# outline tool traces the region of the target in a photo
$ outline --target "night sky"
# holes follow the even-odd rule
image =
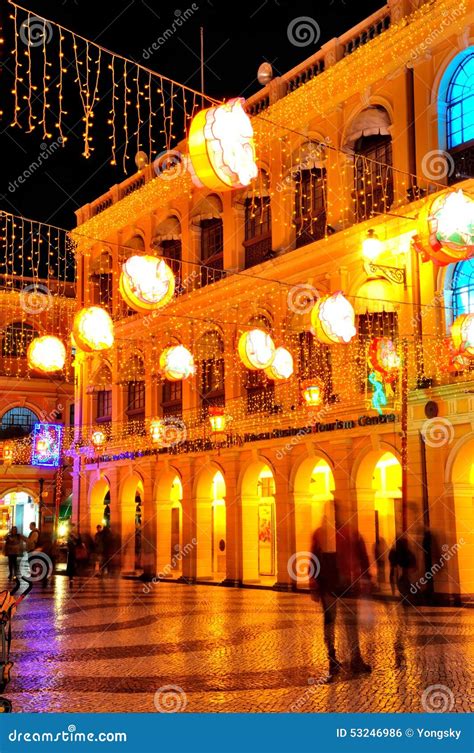
[[[240,96],[248,97],[260,89],[255,75],[262,61],[270,61],[275,75],[280,75],[314,53],[320,45],[347,30],[383,5],[382,0],[328,0],[323,3],[298,2],[294,0],[256,0],[252,3],[199,0],[193,5],[198,7],[180,28],[157,50],[144,60],[143,53],[172,23],[175,17],[192,6],[192,2],[157,3],[152,0],[119,0],[115,2],[84,0],[22,0],[29,10],[56,21],[89,39],[190,86],[200,90],[199,49],[199,28],[204,25],[206,66],[205,73],[205,90],[209,95],[219,99]],[[126,178],[121,166],[111,167],[105,109],[97,111],[94,128],[96,150],[89,160],[82,158],[80,111],[77,92],[75,100],[69,96],[64,106],[68,113],[67,122],[71,127],[67,144],[54,152],[42,166],[21,185],[11,190],[10,186],[40,152],[43,139],[39,129],[29,134],[10,126],[13,109],[12,82],[13,61],[10,51],[13,47],[12,26],[9,17],[10,8],[5,2],[1,8],[4,42],[0,82],[3,114],[1,122],[2,164],[1,209],[68,228],[75,226],[74,210],[95,198]],[[316,21],[321,31],[318,44],[296,47],[288,40],[287,29],[291,20],[305,15]],[[134,171],[134,161],[130,159],[130,173]]]

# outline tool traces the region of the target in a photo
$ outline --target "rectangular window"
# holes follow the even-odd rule
[[[274,397],[274,382],[268,379],[264,373],[260,371],[254,371],[248,370],[246,387],[247,397],[247,413],[251,414],[263,412],[269,412],[273,410],[275,404]]]
[[[317,168],[313,168],[300,171],[296,180],[295,213],[296,235],[296,246],[300,247],[324,237],[326,230],[326,170]]]
[[[222,220],[218,218],[217,219],[205,220],[201,221],[201,260],[203,267],[201,270],[201,287],[220,280],[224,276],[223,267],[223,227]]]
[[[272,257],[271,214],[270,197],[257,198],[255,200],[247,199],[245,205],[245,238],[244,242],[245,254],[245,268],[247,269]]]
[[[172,416],[182,416],[182,381],[172,381],[164,380],[162,387],[162,399],[161,404],[163,417]]]
[[[162,250],[162,257],[171,268],[175,276],[176,288],[178,292],[182,289],[182,247],[181,240],[177,239],[178,240],[165,240],[160,243]]]
[[[321,380],[325,386],[325,401],[329,398],[333,391],[332,376],[331,347],[318,342],[310,332],[305,331],[298,334],[298,372],[302,380],[315,377]]]
[[[104,422],[111,421],[112,413],[112,390],[101,390],[97,392],[97,409],[96,418],[98,422]]]
[[[127,417],[131,420],[140,420],[144,418],[145,412],[145,381],[132,381],[128,383],[127,407],[126,411]]]
[[[384,213],[391,207],[394,197],[392,159],[392,145],[390,136],[370,136],[363,137],[356,142],[354,164],[356,212],[358,221],[363,221],[377,214]]]

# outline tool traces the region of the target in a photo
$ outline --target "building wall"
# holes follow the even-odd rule
[[[97,274],[111,273],[113,294],[110,308],[116,320],[116,344],[106,357],[78,354],[75,360],[78,408],[75,425],[88,449],[75,459],[75,514],[82,527],[91,528],[102,521],[105,494],[110,501],[111,521],[122,541],[122,566],[196,579],[222,578],[215,568],[213,522],[213,479],[219,470],[225,481],[226,577],[230,583],[276,583],[286,588],[303,583],[301,552],[308,551],[312,530],[328,514],[336,527],[350,519],[361,531],[373,562],[376,533],[391,538],[402,531],[404,513],[417,558],[419,575],[427,570],[420,544],[428,518],[446,562],[434,579],[436,590],[449,595],[473,593],[472,550],[473,448],[471,374],[449,371],[443,344],[452,316],[443,303],[452,271],[421,262],[410,243],[425,194],[440,191],[452,175],[433,175],[428,161],[443,149],[440,97],[445,95],[445,74],[473,39],[472,15],[466,14],[462,31],[456,14],[434,34],[428,19],[424,47],[409,48],[410,26],[400,26],[390,40],[411,63],[385,73],[381,59],[379,80],[365,81],[358,75],[343,102],[315,100],[299,125],[307,87],[290,92],[265,113],[286,112],[286,122],[297,130],[276,134],[255,118],[259,167],[268,174],[272,216],[272,258],[244,271],[244,200],[262,195],[262,188],[214,195],[178,177],[172,198],[164,206],[158,181],[137,189],[135,200],[123,199],[93,218],[89,206],[78,213],[79,221],[89,222],[106,242],[78,249],[80,304],[105,303],[96,286]],[[310,329],[305,293],[314,296],[343,289],[360,316],[368,310],[397,314],[399,341],[407,343],[408,412],[406,490],[402,488],[402,397],[399,384],[386,406],[393,422],[359,425],[360,416],[375,415],[355,369],[358,344],[331,347],[332,393],[340,398],[312,413],[302,406],[298,376],[274,388],[279,411],[246,412],[245,372],[236,354],[237,335],[257,316],[266,316],[277,344],[284,343],[297,356],[297,334]],[[146,391],[145,420],[161,415],[162,384],[157,361],[164,346],[180,341],[200,359],[199,338],[209,330],[218,332],[224,343],[226,412],[232,417],[229,445],[217,451],[200,411],[201,396],[195,378],[184,383],[182,414],[176,426],[187,438],[164,451],[154,448],[144,427],[129,424],[125,415],[127,382],[135,377],[136,354],[142,359]],[[369,106],[384,107],[393,149],[393,199],[389,210],[358,223],[352,168],[345,151],[355,119]],[[162,241],[171,217],[182,244],[181,282],[185,290],[158,316],[124,316],[118,286],[122,260],[135,251],[164,252]],[[327,178],[325,237],[297,248],[295,199],[298,189],[295,173],[307,154],[307,142],[326,143],[323,157]],[[200,286],[200,218],[223,218],[223,267],[234,273],[206,287]],[[369,227],[385,242],[380,264],[405,269],[405,284],[370,279],[362,263],[360,247]],[[111,437],[101,452],[90,451],[90,437],[96,425],[96,392],[105,386],[112,390]],[[332,92],[346,89],[349,63],[337,49],[331,70]],[[359,70],[367,67],[382,36],[357,51]],[[141,557],[135,553],[136,492],[139,490],[142,524]],[[173,559],[172,521],[179,514],[181,556]],[[439,414],[427,428],[426,402],[437,402]],[[354,420],[354,427],[320,430],[320,425]],[[274,542],[265,541],[268,516],[273,516]],[[473,192],[473,178],[458,181],[459,188]],[[441,432],[441,438],[422,440],[429,428]],[[392,12],[407,12],[402,3],[391,3]],[[410,93],[413,84],[414,129],[411,122]],[[262,574],[266,569],[273,556],[273,574]],[[110,377],[99,378],[105,363]],[[137,196],[143,196],[142,211],[137,209]]]

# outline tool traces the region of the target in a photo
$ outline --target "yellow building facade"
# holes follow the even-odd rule
[[[150,165],[77,212],[78,305],[107,307],[115,322],[115,347],[99,355],[75,352],[76,392],[73,515],[84,531],[106,522],[120,535],[122,571],[235,585],[264,585],[287,589],[307,585],[305,564],[313,530],[326,518],[332,531],[350,520],[363,535],[381,590],[388,585],[387,550],[406,530],[417,558],[418,578],[428,569],[421,541],[428,527],[438,543],[431,556],[436,592],[450,599],[473,594],[474,380],[473,361],[456,364],[448,346],[452,322],[462,313],[474,313],[474,263],[468,259],[441,266],[422,258],[412,241],[424,206],[450,189],[474,197],[474,135],[472,93],[474,62],[474,10],[470,4],[438,0],[423,4],[395,0],[354,29],[328,43],[289,73],[273,80],[245,104],[254,128],[259,174],[247,189],[217,192],[195,185],[185,142],[168,155],[165,170]],[[122,265],[130,256],[144,254],[164,257],[176,275],[176,294],[159,312],[140,314],[128,308],[118,290]],[[288,379],[272,379],[243,365],[237,348],[241,334],[259,327],[293,355],[295,373]],[[357,334],[349,343],[320,343],[309,320],[316,302],[341,290],[354,309]],[[369,351],[375,338],[390,339],[398,356],[398,368],[382,389],[370,382]],[[159,364],[162,351],[183,344],[194,356],[196,373],[184,381],[167,381]],[[309,407],[302,393],[309,380],[321,386],[322,403]],[[363,244],[372,234],[379,243],[376,259],[362,256]],[[222,433],[213,432],[210,417],[220,407],[226,424]],[[153,442],[153,427],[160,419],[160,440]]]

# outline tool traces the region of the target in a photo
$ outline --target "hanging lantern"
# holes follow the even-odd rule
[[[159,361],[160,368],[164,377],[170,381],[178,381],[192,376],[195,372],[194,358],[190,351],[182,345],[168,347],[161,354]]]
[[[218,406],[210,406],[208,409],[209,420],[211,427],[212,434],[217,436],[220,435],[225,434],[227,419],[224,407]]]
[[[436,265],[443,266],[467,259],[474,255],[474,195],[460,189],[456,191],[451,190],[444,192],[431,200],[427,200],[418,217],[418,233],[414,236],[412,241],[415,249],[421,253],[424,261],[431,259]]]
[[[73,326],[73,333],[74,343],[82,350],[88,352],[95,352],[110,349],[114,342],[114,329],[112,320],[108,312],[103,308],[96,306],[81,309],[75,316]]]
[[[348,343],[356,335],[355,320],[355,312],[353,307],[340,291],[335,293],[326,295],[317,301],[311,312],[311,323],[316,336],[319,341],[325,344],[344,343]]]
[[[93,445],[96,450],[101,450],[105,446],[107,439],[105,432],[101,430],[97,430],[92,433],[91,437],[91,441]]]
[[[66,350],[64,345],[60,339],[54,336],[43,336],[32,339],[27,351],[27,358],[29,367],[38,371],[46,373],[52,373],[63,369],[66,358]]]
[[[379,257],[383,250],[383,246],[377,234],[373,229],[369,229],[366,236],[363,241],[362,246],[362,254],[364,259],[368,261],[373,262]]]
[[[392,382],[397,378],[401,363],[400,355],[399,357],[396,346],[390,338],[384,337],[374,338],[369,348],[368,357],[369,364],[373,370],[382,375],[385,382]]]
[[[153,444],[158,445],[162,444],[163,435],[164,429],[164,424],[162,420],[158,418],[153,418],[150,423],[149,430],[150,437]]]
[[[141,256],[137,255],[131,257],[123,264],[119,282],[120,293],[129,307],[138,312],[155,310],[164,307],[173,297],[175,286],[175,279],[171,269],[166,262],[153,256],[145,255]]]
[[[238,350],[241,359],[245,366],[252,370],[266,369],[272,364],[275,354],[275,345],[270,335],[261,329],[254,329],[242,334],[239,339]]]
[[[284,380],[290,378],[294,371],[294,367],[293,358],[290,352],[285,347],[278,347],[275,351],[273,360],[270,366],[265,369],[265,373],[267,377],[273,380]]]
[[[302,398],[309,407],[319,407],[323,401],[324,391],[324,384],[320,379],[314,378],[312,379],[307,379],[302,381],[300,385]]]
[[[255,159],[255,151],[251,121],[243,108],[245,100],[241,98],[235,98],[222,105],[209,108],[201,111],[193,118],[190,128],[188,140],[189,154],[194,172],[203,185],[213,190],[222,190],[245,187],[257,176],[258,171]]]
[[[8,441],[3,444],[3,461],[4,465],[9,466],[13,463],[14,445]]]
[[[457,355],[464,356],[470,358],[474,358],[474,313],[469,313],[458,316],[451,327],[451,338]]]

